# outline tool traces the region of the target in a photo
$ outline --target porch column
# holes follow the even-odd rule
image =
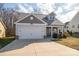
[[[63,34],[63,25],[62,27],[62,36]]]
[[[52,38],[53,36],[53,26],[52,28]]]
[[[57,27],[57,33],[59,34],[60,27],[61,26]]]
[[[52,37],[52,25],[51,27],[51,39]]]

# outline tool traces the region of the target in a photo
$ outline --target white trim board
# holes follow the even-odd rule
[[[24,23],[17,23],[17,25],[45,25],[46,27],[46,24],[36,24]]]

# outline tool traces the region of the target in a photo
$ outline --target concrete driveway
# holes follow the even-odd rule
[[[68,47],[57,43],[54,41],[47,40],[43,39],[45,40],[16,40],[11,43],[5,47],[0,50],[0,56],[75,56],[79,55],[79,51]]]

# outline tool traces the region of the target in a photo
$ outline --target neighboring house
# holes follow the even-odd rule
[[[69,29],[69,21],[65,23],[64,26],[64,32],[67,32]]]
[[[68,30],[71,31],[73,32],[71,33],[78,32],[79,32],[79,12],[77,12],[77,13],[68,24]]]
[[[53,12],[48,15],[36,14],[29,14],[26,16],[15,22],[16,28],[16,35],[19,36],[19,39],[42,39],[46,36],[48,36],[52,37],[53,33],[56,32],[59,34],[59,32],[62,32],[63,34],[63,30],[64,24],[57,19],[56,20],[55,15]]]
[[[7,36],[6,35],[6,27],[3,21],[2,22],[2,18],[0,18],[0,38]]]

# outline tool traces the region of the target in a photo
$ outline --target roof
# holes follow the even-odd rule
[[[49,13],[48,15],[52,16],[56,16],[57,15],[53,12]]]
[[[54,16],[55,17],[57,15],[53,12],[49,13],[48,15],[42,14],[32,13],[32,16],[33,15],[47,23],[49,25],[51,25],[52,22],[57,18],[54,18],[54,20],[48,20],[47,18],[50,14],[50,16]],[[22,19],[27,16],[31,14],[31,13],[25,13],[19,12],[18,11],[19,15],[18,19]]]
[[[65,25],[69,24],[69,21],[65,23]]]
[[[52,25],[59,26],[57,25],[62,26],[64,25],[60,20],[56,19],[50,24]]]
[[[65,23],[64,27],[66,27],[69,23],[69,21]]]

